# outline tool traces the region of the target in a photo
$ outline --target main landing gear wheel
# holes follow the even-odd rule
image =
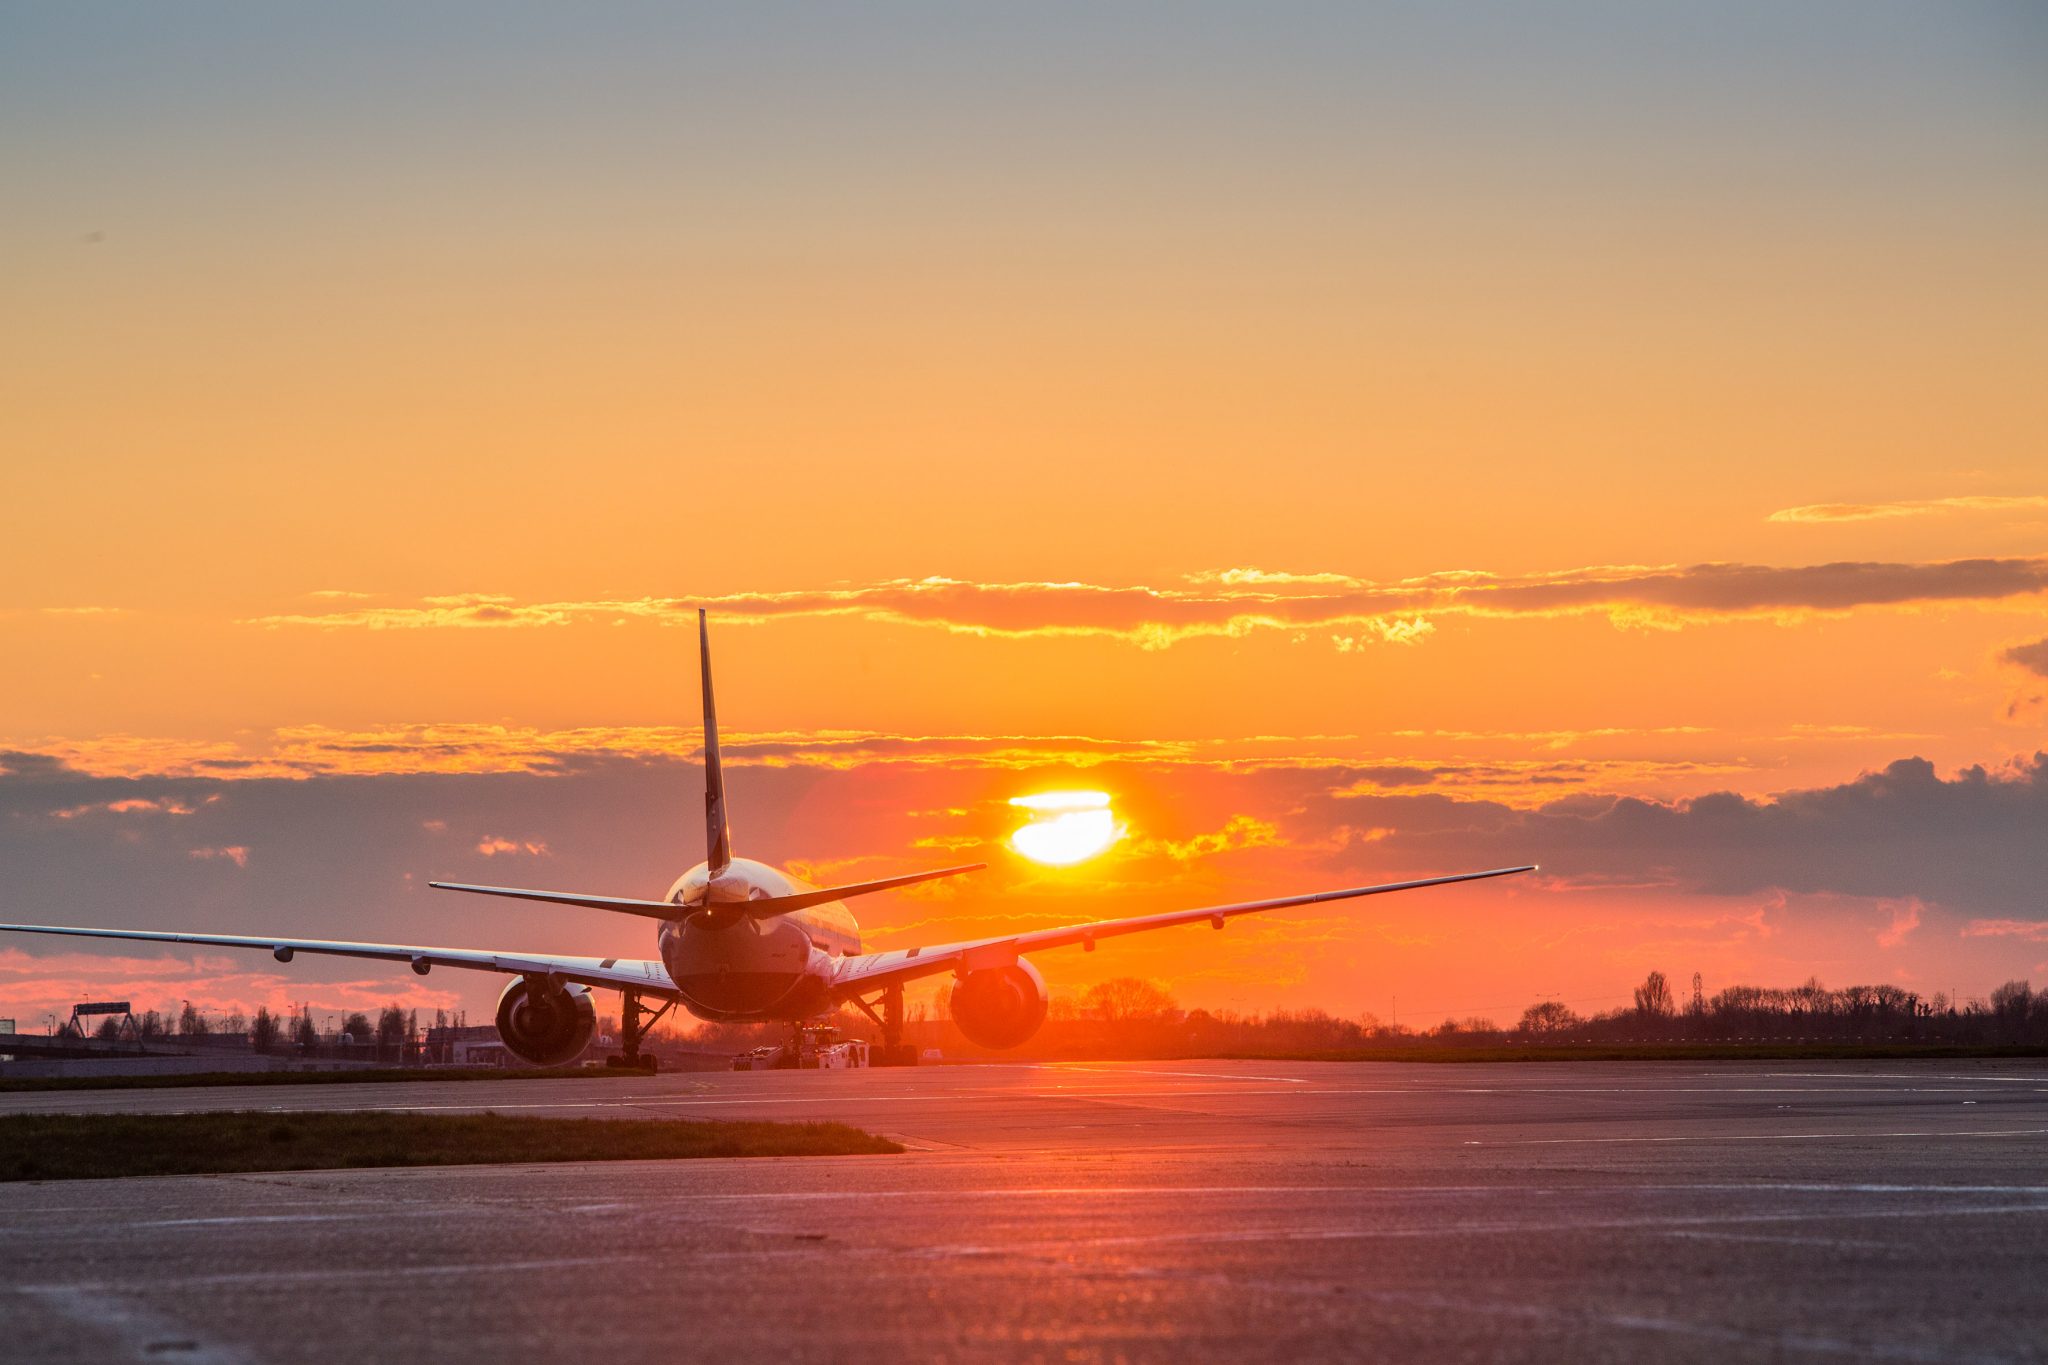
[[[658,1072],[658,1059],[652,1055],[640,1053],[640,1044],[646,1031],[662,1018],[675,1005],[672,999],[642,1019],[643,1008],[637,993],[626,991],[622,993],[621,1032],[622,1055],[607,1056],[605,1066],[609,1069],[637,1070],[652,1074]]]

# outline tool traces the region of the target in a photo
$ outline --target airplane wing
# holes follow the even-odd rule
[[[15,924],[0,924],[2,931],[266,950],[285,962],[298,952],[408,963],[422,975],[437,966],[494,972],[510,975],[552,975],[564,981],[676,999],[678,992],[660,961],[558,956],[476,950],[287,938]]]
[[[1536,871],[1535,864],[1483,871],[1103,921],[1031,931],[1019,934],[844,958],[833,980],[833,994],[843,1000],[923,976],[1009,965],[1023,953],[1079,945],[1091,950],[1098,939],[1204,922],[1219,930],[1232,917],[1268,911]]]

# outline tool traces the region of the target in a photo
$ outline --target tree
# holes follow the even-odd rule
[[[309,1053],[317,1050],[319,1043],[319,1035],[309,1013],[302,1008],[293,1027],[293,1041],[301,1050]]]
[[[251,1048],[258,1053],[268,1052],[276,1042],[279,1032],[277,1019],[263,1006],[259,1006],[249,1028]]]
[[[1089,990],[1083,998],[1084,1006],[1107,1022],[1115,1023],[1129,1020],[1156,1018],[1175,1012],[1178,1007],[1173,997],[1156,983],[1137,977],[1121,977],[1104,981]]]
[[[372,1041],[372,1026],[366,1014],[359,1012],[347,1014],[343,1022],[341,1033],[353,1043],[359,1045]]]
[[[396,1004],[390,1004],[381,1011],[377,1025],[376,1038],[380,1057],[388,1054],[394,1058],[398,1056],[406,1035],[406,1014]]]
[[[2001,1034],[2011,1041],[2018,1041],[2025,1035],[2028,1016],[2034,1003],[2034,994],[2027,980],[2011,980],[1995,988],[1990,998],[1990,1006]]]
[[[150,1010],[137,1020],[137,1033],[139,1038],[146,1041],[162,1037],[165,1032],[164,1021],[158,1011]]]
[[[207,1036],[210,1030],[203,1016],[188,1000],[185,1002],[178,1021],[178,1030],[181,1035],[188,1038],[198,1038]]]
[[[1529,1007],[1522,1016],[1517,1030],[1525,1034],[1540,1035],[1562,1033],[1576,1028],[1584,1023],[1583,1018],[1572,1011],[1563,1003],[1555,1001],[1544,1001]]]
[[[1642,985],[1635,989],[1634,996],[1636,1010],[1642,1015],[1654,1017],[1668,1017],[1675,1013],[1675,1004],[1666,978],[1662,972],[1653,970],[1648,975]]]
[[[95,1031],[95,1036],[102,1040],[113,1041],[119,1038],[119,1021],[111,1015],[105,1018]]]

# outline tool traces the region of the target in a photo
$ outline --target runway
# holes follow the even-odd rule
[[[2003,1362],[2048,1361],[2048,1064],[2007,1062],[1430,1065],[1191,1062],[692,1075],[637,1079],[46,1093],[0,1096],[0,1111],[378,1108],[631,1117],[836,1118],[899,1138],[906,1156],[313,1173],[0,1186],[1,1321],[10,1360],[334,1361],[399,1359],[666,1362],[709,1355],[809,1360],[998,1359],[1556,1361],[1857,1360]]]

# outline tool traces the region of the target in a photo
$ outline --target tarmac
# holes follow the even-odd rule
[[[0,1185],[0,1356],[11,1362],[674,1361],[701,1357],[861,1360],[2048,1361],[2048,1065],[2041,1062],[1346,1064],[1205,1061],[700,1074],[642,1078],[0,1094],[3,1112],[372,1109],[637,1117],[837,1119],[898,1138],[904,1156],[440,1168]]]

